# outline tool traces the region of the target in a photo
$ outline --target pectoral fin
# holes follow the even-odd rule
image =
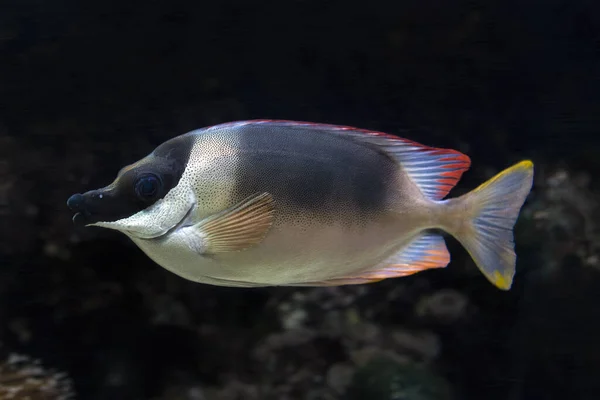
[[[263,193],[249,197],[236,205],[217,214],[212,215],[192,226],[186,227],[181,230],[189,245],[201,254],[212,254],[244,250],[261,242],[271,227],[274,219],[274,200],[271,194]]]

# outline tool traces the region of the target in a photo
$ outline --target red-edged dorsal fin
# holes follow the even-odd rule
[[[365,130],[348,127],[333,127],[338,131],[343,132],[348,136],[360,141],[371,144],[376,146],[397,161],[425,196],[432,200],[440,200],[444,198],[460,179],[462,175],[470,166],[470,158],[466,155],[455,150],[430,147],[410,140],[379,132]]]
[[[390,278],[404,277],[422,271],[429,269],[446,267],[450,260],[450,256],[446,247],[444,239],[438,234],[434,233],[422,233],[406,246],[385,261],[371,269],[348,276],[343,276],[323,281],[296,283],[289,284],[289,286],[332,286],[371,283]]]
[[[387,152],[394,154],[408,175],[426,197],[432,200],[442,200],[458,182],[465,171],[469,169],[470,165],[470,158],[464,154],[454,150],[428,147],[414,142],[406,141],[406,144],[401,146],[395,145],[388,146]]]
[[[309,129],[326,133],[343,135],[352,139],[375,146],[387,154],[400,164],[403,169],[426,197],[432,200],[440,200],[444,198],[460,179],[462,175],[470,166],[470,158],[466,155],[455,150],[429,147],[416,142],[381,132],[362,129],[346,126],[306,122],[282,120],[250,120],[226,123],[214,127],[252,125],[265,124],[303,129]]]

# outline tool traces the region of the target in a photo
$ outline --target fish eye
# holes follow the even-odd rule
[[[161,185],[161,181],[156,175],[152,174],[146,174],[141,176],[136,180],[135,185],[135,192],[138,198],[142,200],[150,200],[154,198],[158,193]]]

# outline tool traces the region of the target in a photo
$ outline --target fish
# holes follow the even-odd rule
[[[284,120],[248,120],[229,122],[194,130],[167,140],[145,157],[121,169],[112,183],[105,187],[73,195],[67,200],[75,225],[100,227],[121,232],[159,266],[187,280],[211,285],[234,287],[297,286],[333,286],[365,284],[448,266],[451,260],[444,237],[448,233],[464,247],[487,280],[500,290],[510,290],[515,274],[514,226],[532,187],[534,170],[532,161],[524,160],[502,171],[470,192],[454,198],[445,198],[471,164],[469,156],[455,150],[427,146],[395,135],[347,126]]]

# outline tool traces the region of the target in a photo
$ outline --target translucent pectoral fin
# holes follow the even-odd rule
[[[230,208],[203,220],[192,226],[182,228],[181,232],[186,238],[188,245],[200,254],[213,254],[225,252],[240,251],[256,245],[262,241],[272,225],[275,211],[274,200],[270,193],[262,193],[248,198]]]

